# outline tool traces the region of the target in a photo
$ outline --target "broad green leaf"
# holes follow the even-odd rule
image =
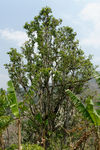
[[[83,115],[83,117],[88,119],[92,121],[93,122],[92,118],[91,117],[84,104],[82,104],[81,100],[72,92],[68,89],[69,90],[66,90],[67,95],[70,97],[77,110]]]
[[[81,112],[84,117],[87,118],[93,122],[95,126],[96,125],[99,126],[100,124],[100,117],[97,112],[94,108],[94,106],[93,101],[89,98],[86,99],[86,108],[85,105],[84,106],[79,98],[77,98],[77,97],[74,93],[69,90],[66,90],[66,92],[71,99],[74,104],[79,112]]]
[[[10,107],[12,112],[15,117],[19,118],[19,112],[17,100],[16,95],[12,81],[8,81],[8,86],[7,90],[8,94],[7,96],[9,101],[10,101]]]
[[[93,101],[89,98],[87,98],[86,101],[87,105],[86,108],[88,111],[95,125],[98,125],[96,126],[100,125],[100,117],[94,108],[94,106]]]
[[[97,114],[100,115],[100,109],[96,109]]]
[[[2,130],[3,130],[8,126],[11,121],[11,117],[9,116],[0,116],[0,132],[2,132]]]

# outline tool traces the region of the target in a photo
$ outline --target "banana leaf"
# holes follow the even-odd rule
[[[86,99],[86,104],[87,104],[86,108],[90,115],[95,125],[99,126],[100,124],[100,117],[96,110],[95,110],[93,101],[89,98]]]
[[[10,116],[0,116],[0,132],[2,132],[9,124],[12,120]]]
[[[85,106],[77,96],[72,92],[68,89],[69,90],[66,90],[67,95],[69,96],[72,102],[76,108],[79,113],[81,113],[84,118],[89,120],[93,123],[94,123],[93,119],[91,117],[90,113]]]
[[[20,116],[19,112],[17,99],[14,87],[12,81],[8,81],[8,85],[7,92],[8,92],[7,96],[10,103],[10,107],[13,114],[16,118],[19,118]]]

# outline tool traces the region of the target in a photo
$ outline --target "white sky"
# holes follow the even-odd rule
[[[93,63],[100,66],[100,54],[99,50],[100,46],[100,0],[0,0],[0,89],[1,87],[6,89],[6,83],[8,80],[8,76],[7,71],[4,67],[3,64],[4,64],[10,61],[6,53],[10,50],[11,47],[15,48],[19,48],[27,39],[27,35],[23,29],[23,25],[28,21],[29,22],[38,14],[42,7],[48,6],[52,8],[53,14],[55,17],[64,19],[63,20],[63,25],[67,26],[71,26],[77,34],[77,38],[78,38],[80,42],[80,46],[84,51],[86,55],[92,54],[93,56]],[[100,67],[97,69],[100,70]]]

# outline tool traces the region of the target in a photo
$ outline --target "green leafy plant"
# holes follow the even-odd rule
[[[26,144],[22,146],[22,150],[44,150],[44,148],[39,146],[35,144],[33,145],[30,144]]]
[[[4,130],[8,127],[12,120],[12,119],[9,113],[8,114],[9,103],[8,103],[6,94],[5,90],[1,89],[0,92],[0,145],[1,149],[4,149],[4,145],[3,134]]]
[[[14,87],[12,81],[8,81],[7,95],[8,101],[10,102],[10,106],[12,113],[16,118],[18,121],[18,146],[19,150],[21,150],[21,128],[20,115],[18,107],[18,104],[16,95]]]
[[[90,121],[93,123],[95,123],[93,124],[99,126],[100,124],[100,117],[94,108],[94,106],[93,101],[89,98],[86,99],[86,105],[84,105],[81,101],[74,93],[69,90],[66,90],[66,92],[71,99],[76,108],[79,112],[79,113],[83,113],[82,114],[85,118],[86,119],[92,120]]]
[[[17,118],[21,117],[20,116],[19,112],[17,99],[14,87],[12,81],[8,81],[7,95],[8,100],[10,103],[10,107],[13,115]]]
[[[84,118],[88,120],[86,121],[90,121],[90,122],[93,126],[93,127],[90,131],[83,134],[83,135],[78,142],[77,142],[75,147],[74,148],[75,150],[81,145],[84,140],[88,140],[86,139],[94,132],[96,134],[98,145],[98,149],[100,146],[100,142],[99,144],[100,137],[99,139],[99,134],[98,130],[100,125],[100,116],[97,112],[94,107],[93,101],[89,98],[86,99],[86,104],[84,105],[81,101],[73,92],[68,89],[69,90],[66,90],[67,95],[69,96],[72,102],[78,111],[80,113],[81,113]]]
[[[24,96],[25,100],[25,106],[27,106],[27,113],[25,110],[25,114],[27,118],[31,120],[32,124],[31,126],[32,130],[28,131],[27,132],[29,139],[27,139],[27,142],[32,141],[37,139],[41,142],[42,139],[45,139],[45,143],[44,145],[48,147],[49,139],[50,137],[48,133],[51,132],[58,132],[57,124],[61,121],[57,120],[58,115],[60,110],[62,106],[65,114],[67,111],[67,116],[63,115],[63,123],[65,127],[70,127],[71,123],[67,119],[72,117],[71,115],[72,107],[69,100],[66,101],[67,95],[66,97],[65,89],[74,89],[75,94],[80,93],[83,89],[84,83],[86,83],[92,76],[95,68],[91,62],[91,56],[86,57],[82,49],[79,48],[79,42],[76,38],[76,33],[71,27],[67,26],[61,26],[62,20],[60,19],[56,19],[52,14],[52,10],[48,7],[44,7],[39,13],[39,15],[35,16],[31,22],[26,22],[24,26],[28,37],[28,40],[24,43],[19,52],[16,48],[12,48],[8,53],[10,60],[8,64],[5,64],[6,69],[8,70],[9,76],[13,83],[16,91],[21,95],[22,91],[27,96]],[[36,134],[36,136],[32,136],[32,132],[30,132],[34,130],[33,135]],[[64,107],[64,103],[66,103],[67,107]],[[66,142],[67,141],[68,137],[65,137]],[[28,129],[28,123],[27,126]]]
[[[13,144],[9,146],[6,150],[14,150],[18,148],[19,147],[15,144]]]

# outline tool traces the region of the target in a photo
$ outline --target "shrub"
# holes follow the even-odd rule
[[[6,149],[7,150],[13,150],[18,149],[18,146],[16,144],[12,144],[11,146]]]
[[[22,150],[45,150],[43,148],[35,144],[33,145],[28,144],[21,146],[23,147]]]

